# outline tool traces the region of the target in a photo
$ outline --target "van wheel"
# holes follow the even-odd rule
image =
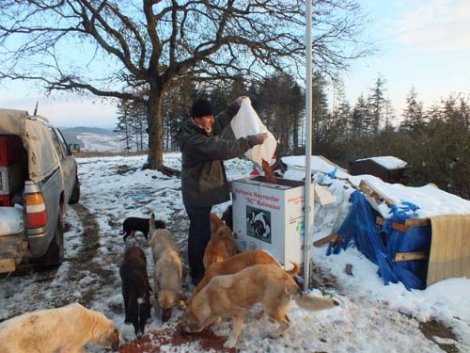
[[[64,257],[64,247],[63,226],[60,218],[56,227],[55,235],[51,242],[47,251],[43,257],[39,261],[41,266],[48,267],[55,267],[59,266],[62,262]]]
[[[80,185],[79,181],[78,176],[76,176],[74,185],[72,193],[68,203],[71,204],[75,204],[79,202],[80,196]]]

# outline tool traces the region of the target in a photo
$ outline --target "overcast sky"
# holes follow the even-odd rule
[[[367,96],[379,76],[386,80],[386,96],[390,99],[396,114],[400,115],[412,86],[426,108],[451,94],[462,93],[468,97],[470,93],[470,68],[468,61],[470,54],[470,0],[389,0],[385,1],[367,0],[358,0],[371,19],[370,25],[366,27],[365,37],[374,42],[379,50],[375,56],[358,60],[343,77],[346,97],[353,106],[360,94]],[[28,110],[32,114],[36,101],[39,101],[39,113],[49,118],[51,122],[59,126],[92,126],[113,128],[116,124],[116,109],[111,101],[66,95],[46,97],[32,84],[3,82],[0,87],[0,107]]]

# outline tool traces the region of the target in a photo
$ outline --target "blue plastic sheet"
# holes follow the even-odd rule
[[[422,289],[426,288],[427,259],[419,260],[394,261],[396,253],[423,251],[429,255],[431,232],[430,226],[418,227],[410,227],[405,233],[392,229],[391,222],[403,223],[409,218],[414,216],[418,206],[402,200],[401,205],[392,208],[390,218],[386,220],[383,227],[376,225],[376,212],[369,204],[363,194],[359,191],[355,191],[351,196],[352,205],[349,213],[337,233],[343,240],[328,247],[327,254],[337,254],[346,249],[353,239],[357,247],[367,258],[378,266],[378,275],[383,278],[384,284],[402,282],[407,289]]]

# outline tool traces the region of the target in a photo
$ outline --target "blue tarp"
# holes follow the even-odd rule
[[[407,289],[422,289],[426,288],[427,259],[419,260],[395,261],[395,253],[423,251],[429,255],[431,239],[431,226],[411,227],[404,233],[391,228],[392,222],[404,223],[406,219],[412,217],[418,207],[410,203],[402,202],[402,206],[391,208],[392,216],[386,220],[383,227],[376,225],[376,212],[370,205],[361,191],[355,191],[351,196],[352,205],[349,213],[337,233],[343,239],[335,245],[330,244],[326,254],[337,254],[348,247],[350,241],[354,240],[357,247],[369,260],[378,265],[378,275],[384,279],[384,284],[402,282]]]

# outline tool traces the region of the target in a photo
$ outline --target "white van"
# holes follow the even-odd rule
[[[62,262],[64,250],[63,227],[66,204],[79,202],[80,186],[77,173],[77,164],[60,130],[51,126],[46,118],[38,116],[31,116],[25,111],[0,109],[0,273],[15,271],[21,263],[30,263],[43,266],[57,266]]]

